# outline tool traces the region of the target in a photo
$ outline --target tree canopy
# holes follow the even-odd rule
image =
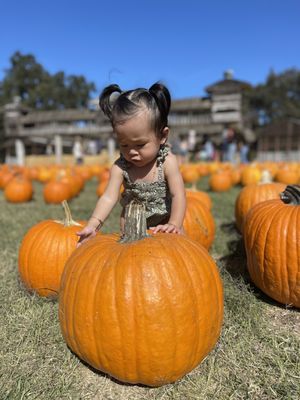
[[[248,109],[254,118],[254,125],[267,124],[279,119],[293,117],[300,118],[300,71],[294,68],[292,68],[277,74],[272,70],[267,77],[266,82],[253,87],[246,95],[246,99],[248,104]]]
[[[24,104],[32,108],[44,110],[87,107],[91,94],[96,89],[94,82],[88,82],[83,75],[66,75],[62,70],[54,74],[50,74],[36,59],[34,55],[30,54],[21,54],[18,50],[10,57],[10,66],[5,72],[4,78],[0,83],[0,104],[11,102],[14,96],[19,96]]]

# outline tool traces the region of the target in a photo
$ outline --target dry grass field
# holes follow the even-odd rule
[[[213,201],[213,213],[217,227],[216,236],[210,253],[218,264],[224,285],[225,303],[225,314],[223,330],[217,346],[198,367],[178,382],[158,388],[150,388],[137,385],[126,385],[92,369],[70,352],[63,340],[59,327],[57,302],[43,299],[27,293],[18,280],[17,263],[19,246],[23,236],[31,226],[44,219],[58,219],[64,215],[61,206],[45,205],[41,193],[42,185],[36,182],[34,201],[20,205],[8,204],[0,192],[0,218],[1,222],[0,241],[0,399],[36,399],[41,400],[80,399],[131,400],[178,400],[207,399],[296,400],[300,398],[300,314],[298,310],[284,307],[267,297],[250,283],[246,267],[246,260],[242,239],[234,227],[234,201],[240,189],[236,187],[224,194],[210,193]],[[96,201],[96,179],[86,183],[84,191],[70,203],[74,219],[88,219]],[[118,206],[105,224],[104,232],[118,230]],[[207,182],[204,178],[199,184],[199,188],[207,190]]]

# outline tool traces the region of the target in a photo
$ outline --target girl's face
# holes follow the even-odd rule
[[[124,123],[116,125],[114,128],[120,148],[121,153],[127,161],[138,167],[142,167],[153,161],[156,157],[161,144],[165,143],[168,133],[168,127],[164,128],[160,139],[152,128],[149,119],[148,111],[142,111],[124,122]]]

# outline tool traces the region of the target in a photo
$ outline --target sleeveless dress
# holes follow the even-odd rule
[[[126,161],[122,154],[116,162],[117,165],[122,169],[124,181],[123,182],[124,190],[121,196],[120,203],[124,210],[126,206],[133,200],[144,204],[146,210],[147,228],[158,225],[162,223],[167,223],[170,215],[171,207],[171,196],[168,185],[164,177],[163,164],[169,152],[169,146],[163,145],[159,150],[156,163],[158,170],[158,180],[151,182],[132,182],[127,171],[130,167],[130,163]]]

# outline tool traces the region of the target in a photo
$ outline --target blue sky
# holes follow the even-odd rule
[[[300,68],[300,0],[209,0],[139,0],[87,0],[83,1],[55,0],[20,0],[16,2],[3,0],[0,4],[1,23],[0,28],[0,80],[3,79],[5,69],[9,67],[9,57],[18,50],[25,54],[31,53],[51,74],[62,70],[69,74],[82,74],[90,81],[95,82],[98,90],[111,83],[117,83],[124,89],[139,87],[148,87],[157,80],[162,80],[169,88],[174,99],[205,95],[204,87],[222,78],[224,69],[233,69],[235,78],[255,84],[263,82],[272,67],[277,73],[292,67]]]

